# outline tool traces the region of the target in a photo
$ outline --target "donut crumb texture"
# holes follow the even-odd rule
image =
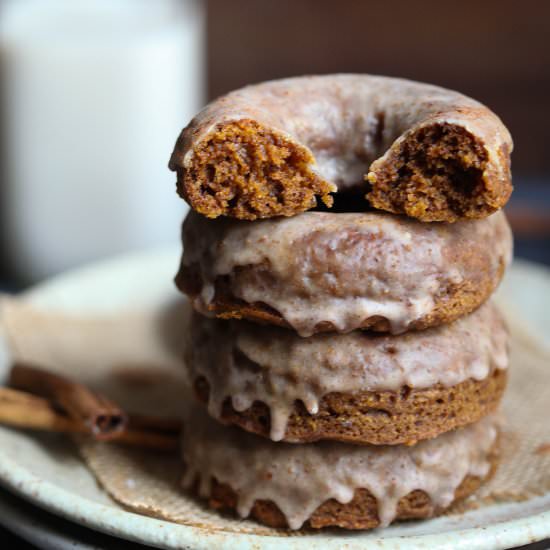
[[[331,193],[337,188],[313,173],[309,167],[314,161],[310,152],[282,135],[266,129],[253,120],[245,119],[222,124],[206,141],[194,149],[191,167],[178,170],[178,192],[198,212],[212,219],[222,215],[248,220],[278,216],[290,216],[317,206],[317,195],[328,208],[332,205]]]
[[[465,218],[475,219],[485,217],[505,204],[511,192],[510,180],[503,182],[490,177],[486,172],[488,161],[488,154],[481,141],[462,127],[447,123],[441,123],[422,127],[411,134],[381,163],[374,163],[374,169],[368,173],[367,179],[372,188],[367,197],[373,207],[394,213],[407,215],[426,222],[439,221],[453,222]]]

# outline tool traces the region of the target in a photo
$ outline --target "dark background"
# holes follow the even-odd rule
[[[349,0],[210,0],[209,5],[208,34],[209,96],[214,97],[251,82],[302,74],[341,72],[373,73],[421,80],[456,89],[485,103],[499,114],[511,131],[515,141],[514,168],[523,175],[541,175],[550,173],[550,156],[547,151],[550,134],[550,2],[542,0],[450,1],[433,0],[385,2]]]
[[[211,98],[249,83],[288,76],[337,72],[353,72],[389,75],[424,81],[455,89],[482,101],[498,114],[510,130],[514,139],[513,168],[515,192],[507,210],[516,236],[516,255],[550,264],[550,2],[543,0],[438,1],[434,0],[381,2],[362,0],[209,0],[208,5],[208,93]]]

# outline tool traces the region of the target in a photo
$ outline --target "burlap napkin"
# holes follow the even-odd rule
[[[189,398],[182,364],[181,335],[185,328],[185,305],[182,301],[155,310],[123,313],[114,317],[77,318],[50,311],[41,311],[19,299],[5,299],[0,302],[0,322],[13,357],[41,365],[78,379],[104,393],[132,412],[178,415]],[[472,497],[454,507],[449,513],[453,514],[499,501],[525,500],[550,491],[550,401],[547,394],[550,383],[550,354],[532,338],[530,332],[515,316],[509,320],[512,331],[512,359],[510,383],[503,405],[506,423],[502,441],[501,464],[495,476]],[[117,503],[133,511],[175,522],[217,530],[262,534],[286,534],[259,525],[252,521],[242,521],[211,512],[199,501],[180,490],[181,465],[177,456],[140,451],[115,445],[79,440],[78,445],[84,459],[100,484]]]

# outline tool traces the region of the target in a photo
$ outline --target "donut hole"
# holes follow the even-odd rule
[[[370,204],[364,200],[365,185],[363,181],[362,189],[340,192],[331,195],[332,200],[332,204],[329,206],[322,202],[318,203],[316,207],[311,211],[337,213],[358,213],[374,211]]]
[[[308,167],[313,160],[310,151],[291,142],[282,135],[268,130],[251,120],[240,120],[221,125],[194,153],[191,167],[178,172],[180,191],[198,212],[212,218],[224,215],[250,220],[275,216],[289,216],[316,206],[318,195],[326,206],[332,205],[331,192],[336,190],[335,186],[325,181],[311,171]]]
[[[391,153],[388,159],[382,163],[367,176],[372,188],[367,197],[374,207],[396,213],[404,214],[425,221],[455,221],[461,218],[478,218],[486,216],[495,210],[487,199],[487,189],[484,174],[488,159],[487,153],[480,141],[462,127],[451,124],[433,124],[419,129],[406,138],[397,150]]]

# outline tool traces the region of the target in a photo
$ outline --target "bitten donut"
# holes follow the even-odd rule
[[[290,216],[316,207],[318,197],[329,207],[332,203],[331,193],[361,193],[356,201],[364,201],[364,194],[374,208],[407,215],[423,221],[455,221],[466,218],[483,218],[506,204],[511,192],[510,157],[513,146],[509,132],[498,117],[482,104],[456,92],[426,84],[386,77],[346,74],[293,78],[254,85],[233,92],[211,103],[191,121],[178,138],[168,167],[177,173],[178,192],[198,212],[212,219],[221,215],[249,220],[278,216]]]
[[[242,518],[252,516],[260,522],[271,526],[298,529],[305,525],[314,528],[334,526],[350,529],[368,529],[389,524],[396,519],[431,517],[440,513],[455,501],[473,492],[492,471],[496,461],[497,421],[490,416],[475,424],[411,446],[356,446],[326,441],[301,445],[274,443],[237,429],[225,427],[194,410],[186,419],[193,429],[185,430],[183,441],[183,457],[186,467],[183,484],[188,490],[193,488],[214,508],[235,510]]]
[[[196,310],[228,318],[240,318],[294,328],[302,337],[324,331],[348,332],[360,328],[400,333],[410,329],[422,329],[451,321],[473,310],[486,300],[498,284],[511,257],[512,243],[510,228],[503,213],[499,212],[485,219],[446,224],[425,224],[412,219],[383,213],[341,213],[307,212],[293,217],[247,222],[222,218],[212,221],[191,211],[183,225],[184,252],[176,284],[189,296]]]
[[[508,333],[502,318],[494,305],[487,302],[475,312],[448,325],[398,336],[378,335],[357,331],[344,335],[331,333],[302,338],[291,331],[275,327],[265,327],[245,322],[229,322],[193,315],[187,335],[185,354],[187,368],[199,399],[208,403],[208,412],[215,418],[277,441],[301,443],[327,439],[363,444],[411,444],[476,421],[496,409],[505,388],[508,359]]]

